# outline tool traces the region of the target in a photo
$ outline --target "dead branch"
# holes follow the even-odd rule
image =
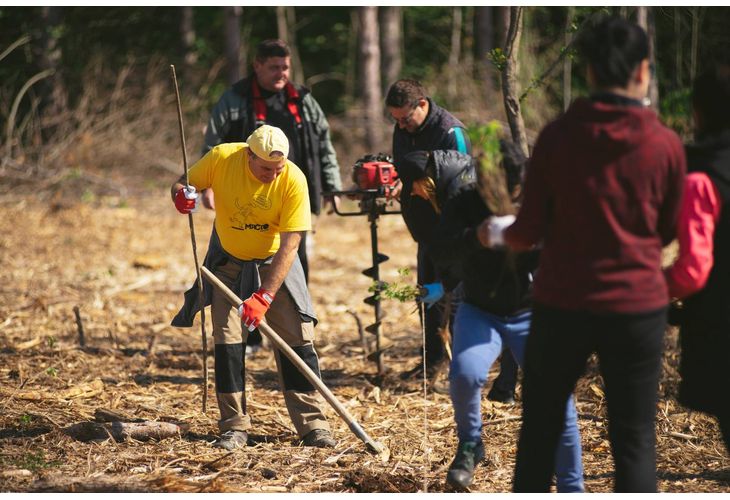
[[[13,43],[6,49],[0,54],[0,61],[6,57],[9,54],[16,48],[30,41],[30,36],[26,35],[21,37]]]
[[[13,346],[14,350],[19,351],[27,350],[36,346],[42,343],[43,341],[41,337],[37,337],[30,340]]]
[[[12,150],[12,138],[15,119],[20,103],[20,102],[27,91],[31,86],[41,80],[50,76],[54,73],[54,70],[49,69],[38,73],[32,77],[22,86],[13,103],[8,118],[6,130],[6,142],[5,147],[7,156],[11,156]]]
[[[698,438],[695,436],[685,434],[677,432],[670,432],[666,435],[673,437],[686,440],[693,440]]]
[[[139,422],[125,422],[115,421],[102,423],[96,422],[83,422],[75,424],[63,429],[64,433],[75,439],[80,441],[105,440],[110,436],[116,441],[120,442],[132,439],[140,441],[157,440],[183,435],[187,432],[186,426],[176,424],[168,422],[145,421]]]
[[[354,317],[357,327],[359,336],[365,355],[369,354],[370,351],[366,337],[365,337],[361,319],[359,317],[356,312],[351,309],[347,309],[347,313]]]

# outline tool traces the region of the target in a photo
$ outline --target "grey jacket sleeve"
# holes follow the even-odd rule
[[[342,186],[339,166],[334,148],[331,141],[329,124],[321,108],[311,94],[307,94],[303,100],[303,108],[305,112],[312,115],[304,117],[312,124],[319,143],[319,148],[321,169],[322,187],[322,191],[342,190]]]
[[[223,138],[226,137],[231,127],[231,121],[236,120],[240,111],[241,105],[241,98],[238,96],[229,88],[224,93],[214,107],[205,130],[205,136],[201,154],[204,155],[214,147],[223,142]]]

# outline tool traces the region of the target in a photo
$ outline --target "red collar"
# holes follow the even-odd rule
[[[255,119],[257,123],[266,123],[267,109],[265,99],[262,97],[260,88],[254,75],[252,79],[252,87],[254,111]],[[291,115],[293,116],[297,125],[301,125],[302,120],[297,103],[300,97],[299,93],[291,82],[287,82],[285,89],[287,96],[287,106]]]

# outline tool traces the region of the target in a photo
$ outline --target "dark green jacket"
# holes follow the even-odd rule
[[[339,166],[331,140],[329,125],[321,108],[307,88],[295,85],[300,97],[297,103],[302,120],[301,138],[303,164],[298,166],[305,174],[308,183],[311,211],[317,215],[321,210],[321,192],[326,191],[342,190]],[[247,77],[226,90],[213,109],[206,130],[202,154],[206,153],[216,145],[228,142],[244,142],[257,126],[254,120],[251,92],[251,77]],[[290,141],[297,139],[289,137]]]

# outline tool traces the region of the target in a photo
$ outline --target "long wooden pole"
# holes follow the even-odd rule
[[[341,417],[356,436],[364,442],[369,451],[379,454],[386,452],[385,447],[372,439],[362,428],[347,410],[311,369],[277,333],[263,321],[257,326],[263,334],[292,362],[307,379],[322,395]],[[208,269],[202,266],[201,271],[203,276],[217,289],[224,294],[231,305],[238,308],[242,303],[241,299],[234,293]]]
[[[192,247],[197,277],[197,284],[199,292],[200,315],[202,343],[203,377],[203,392],[202,411],[206,414],[207,408],[208,384],[207,343],[203,285],[197,253],[197,247],[194,226],[193,215],[189,212],[188,217]],[[189,187],[188,168],[188,164],[184,132],[182,111],[179,92],[176,75],[175,65],[170,66],[175,91],[178,115],[179,128],[183,158],[183,164],[185,183],[186,188]]]

